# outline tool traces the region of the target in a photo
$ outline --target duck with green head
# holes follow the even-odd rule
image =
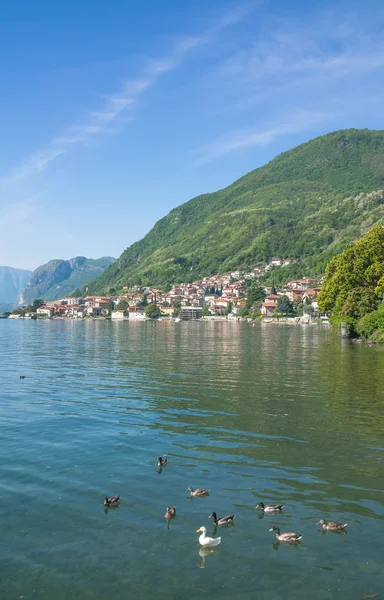
[[[216,512],[212,512],[209,516],[209,518],[213,518],[214,525],[216,526],[229,525],[233,523],[235,518],[235,515],[229,515],[222,517],[218,518]]]
[[[104,505],[106,508],[117,507],[120,501],[120,497],[118,496],[114,496],[112,497],[106,497],[104,501]]]
[[[299,541],[302,537],[302,535],[297,533],[291,532],[280,533],[280,531],[279,527],[275,526],[274,526],[268,530],[270,531],[274,531],[276,539],[280,542],[293,543],[295,543]]]

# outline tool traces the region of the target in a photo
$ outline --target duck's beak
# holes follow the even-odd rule
[[[196,532],[201,532],[201,531],[200,527],[197,531],[196,529]]]
[[[269,531],[274,531],[274,529],[272,528],[270,528]]]
[[[256,509],[259,508],[259,504],[257,505],[256,505],[255,509],[256,507]]]
[[[318,524],[322,524],[319,522],[315,523]]]
[[[208,518],[212,518],[213,516],[213,514],[210,514]]]

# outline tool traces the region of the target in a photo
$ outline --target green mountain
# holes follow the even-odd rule
[[[89,293],[100,293],[129,284],[154,284],[162,286],[177,282],[186,281],[240,267],[247,268],[260,261],[267,261],[273,256],[300,260],[291,270],[318,273],[323,272],[330,257],[342,250],[348,242],[361,236],[373,225],[384,220],[384,131],[357,130],[352,129],[334,132],[314,139],[278,156],[266,165],[249,173],[226,188],[214,193],[201,195],[174,209],[157,223],[145,237],[132,245],[97,279],[89,285]],[[285,274],[289,274],[290,267],[286,267]]]
[[[32,274],[29,283],[20,293],[18,299],[18,305],[28,305],[38,298],[46,300],[54,300],[59,299],[68,295],[75,290],[101,274],[116,260],[110,257],[103,257],[99,259],[88,259],[84,257],[77,257],[69,260],[54,259],[36,269]]]

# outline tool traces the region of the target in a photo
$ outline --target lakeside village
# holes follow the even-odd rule
[[[249,274],[239,271],[207,277],[192,283],[181,283],[166,291],[153,287],[143,287],[136,285],[131,289],[126,286],[117,295],[103,296],[69,297],[54,301],[35,301],[30,307],[17,308],[7,318],[67,318],[76,319],[89,317],[94,318],[109,318],[113,320],[141,320],[149,318],[166,318],[180,320],[188,320],[222,318],[240,320],[252,320],[258,318],[294,318],[298,320],[307,320],[311,318],[326,318],[319,312],[316,298],[321,289],[322,278],[318,280],[312,278],[292,280],[277,288],[273,285],[264,285],[259,281],[270,268],[290,265],[289,261],[274,257],[267,266],[256,266]]]

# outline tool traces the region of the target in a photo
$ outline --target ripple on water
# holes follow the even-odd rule
[[[238,323],[173,323],[44,322],[0,322],[0,341],[4,347],[0,405],[1,441],[6,459],[0,466],[0,507],[5,576],[0,583],[1,598],[98,600],[107,597],[164,598],[265,598],[277,600],[291,594],[296,599],[361,598],[370,590],[381,590],[383,545],[379,526],[384,518],[382,498],[382,451],[384,374],[381,349],[344,345],[323,328],[254,327]],[[214,510],[221,515],[236,512],[235,526],[219,530],[223,543],[212,553],[201,552],[196,529],[204,524],[214,534],[209,514]],[[269,528],[274,524],[303,534],[302,543],[296,547],[277,543]],[[322,518],[348,521],[348,535],[324,534],[315,523]],[[254,508],[259,501],[284,503],[284,511],[277,515],[262,515]],[[189,486],[210,488],[209,497],[189,499],[185,490]],[[117,494],[122,497],[119,508],[105,511],[102,498]],[[166,506],[177,506],[177,515],[168,528],[164,518]],[[161,454],[170,460],[166,469],[157,469],[157,457]]]

